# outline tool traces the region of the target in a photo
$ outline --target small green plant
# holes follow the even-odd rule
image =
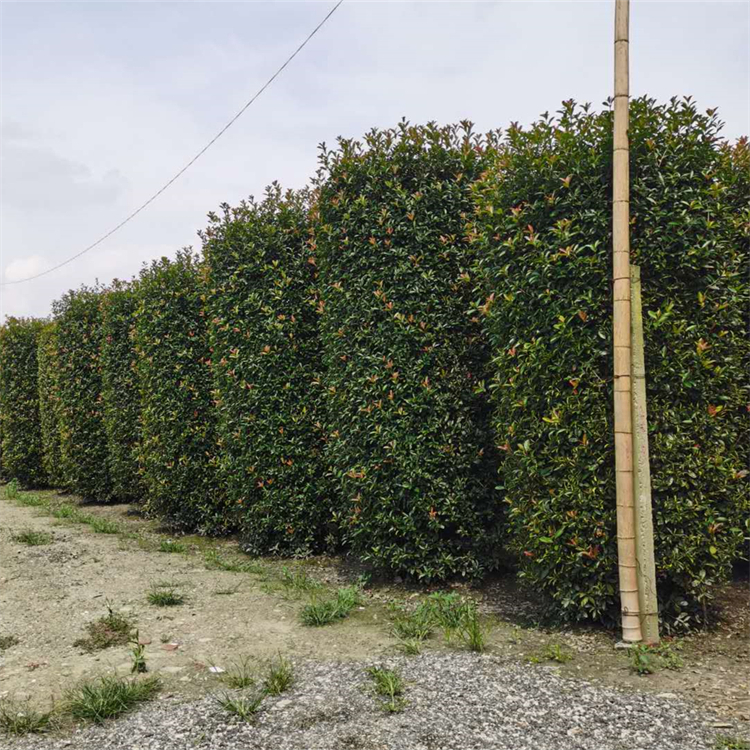
[[[258,574],[263,572],[262,566],[254,561],[245,560],[236,562],[221,557],[217,551],[212,549],[207,551],[204,556],[204,560],[207,568],[213,570],[222,570],[230,572],[253,573]]]
[[[131,669],[131,674],[139,674],[147,672],[147,666],[145,656],[145,645],[140,640],[139,632],[136,628],[136,630],[130,639],[132,664]]]
[[[397,616],[393,623],[393,631],[397,638],[403,641],[424,641],[432,635],[434,628],[433,618],[429,612],[420,607],[412,613],[402,613]]]
[[[750,750],[750,742],[740,738],[727,735],[720,735],[716,737],[714,745],[714,750]]]
[[[648,645],[634,645],[629,649],[630,667],[632,672],[639,675],[645,675],[654,673],[657,668],[653,658],[654,652]]]
[[[567,663],[573,659],[573,655],[567,651],[558,643],[548,643],[545,647],[541,654],[535,657],[531,657],[530,661],[537,663],[544,661],[553,661],[559,663]]]
[[[294,674],[292,662],[279,654],[277,658],[270,664],[263,682],[263,690],[269,695],[277,696],[289,689],[294,681]]]
[[[83,682],[67,692],[64,707],[65,711],[75,719],[101,723],[107,719],[116,717],[128,711],[139,703],[151,700],[161,688],[161,682],[156,675],[141,679],[128,679],[108,674],[91,681]]]
[[[487,634],[480,621],[477,611],[476,606],[472,603],[464,609],[458,628],[459,639],[472,651],[477,652],[481,652],[485,651]]]
[[[403,653],[407,655],[419,655],[421,652],[421,641],[417,639],[408,638],[400,641],[399,646]]]
[[[186,545],[177,541],[169,539],[165,539],[160,542],[159,547],[159,552],[170,553],[178,553],[180,554],[186,552]]]
[[[383,698],[382,707],[385,711],[392,713],[397,713],[402,711],[406,704],[405,698],[403,698],[404,686],[403,680],[397,671],[381,667],[371,667],[367,671],[374,684],[374,689],[376,694]]]
[[[74,506],[68,503],[62,503],[53,509],[51,515],[55,518],[62,520],[68,520],[76,522],[80,519],[81,515],[79,510]]]
[[[18,501],[19,504],[24,507],[44,507],[48,506],[48,501],[43,497],[33,493],[25,493],[19,496]]]
[[[663,641],[652,650],[658,655],[660,666],[668,670],[677,671],[681,670],[684,666],[684,662],[679,652],[681,646],[675,642]]]
[[[15,645],[21,642],[15,635],[2,635],[0,638],[0,652],[10,648]]]
[[[32,530],[25,530],[11,536],[14,541],[30,546],[41,546],[51,544],[53,540],[52,534],[40,531]]]
[[[93,515],[88,515],[84,514],[79,516],[77,520],[80,522],[90,526],[95,533],[108,534],[117,534],[122,532],[121,526],[117,523],[108,519]]]
[[[225,710],[234,715],[243,721],[250,722],[254,721],[255,715],[259,709],[266,695],[262,692],[252,696],[247,696],[243,695],[239,696],[233,695],[227,692],[213,697],[217,703]]]
[[[153,605],[162,607],[182,605],[186,599],[183,593],[182,594],[174,584],[163,583],[153,585],[147,596],[148,601]]]
[[[18,481],[14,478],[9,482],[5,485],[5,495],[7,499],[13,500],[17,500],[20,494]]]
[[[288,591],[299,594],[318,590],[322,588],[322,584],[309,577],[306,571],[302,570],[291,570],[285,566],[282,571],[281,583]]]
[[[337,592],[335,598],[321,601],[316,598],[303,608],[300,614],[301,621],[305,625],[315,627],[323,626],[347,617],[350,613],[361,601],[359,588],[353,586],[340,588]]]
[[[251,662],[249,657],[241,657],[238,661],[234,662],[224,675],[223,680],[230,688],[239,689],[245,689],[254,685],[256,681],[254,676]]]
[[[31,706],[28,701],[22,702],[9,698],[2,698],[0,702],[0,728],[4,733],[19,736],[45,732],[51,728],[53,712],[40,711]]]
[[[121,613],[114,610],[109,601],[107,604],[108,614],[90,623],[86,627],[88,637],[76,640],[73,645],[83,648],[87,653],[108,648],[112,646],[121,645],[128,643],[133,621]]]

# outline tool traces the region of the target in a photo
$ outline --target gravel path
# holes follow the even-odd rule
[[[581,681],[560,678],[542,666],[503,663],[495,657],[459,652],[390,660],[386,665],[398,668],[407,682],[407,706],[401,714],[387,714],[380,708],[363,664],[333,662],[297,664],[295,686],[280,697],[266,699],[254,725],[235,721],[210,697],[187,703],[166,696],[126,717],[99,727],[90,727],[62,738],[25,738],[6,746],[21,750],[208,750],[591,750],[712,750],[717,730],[710,728],[714,718],[673,697],[624,692]]]

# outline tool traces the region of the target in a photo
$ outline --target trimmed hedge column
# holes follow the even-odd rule
[[[508,507],[506,532],[528,582],[548,595],[558,616],[566,620],[603,619],[616,611],[615,481],[611,413],[611,112],[592,113],[567,101],[558,115],[541,120],[527,130],[511,128],[496,166],[476,188],[478,271],[485,283],[482,311],[494,355],[493,399],[496,440],[503,450],[500,482]],[[750,513],[748,486],[748,337],[748,181],[746,144],[740,149],[744,158],[719,141],[716,113],[700,114],[689,99],[658,107],[652,100],[638,99],[631,103],[631,194],[633,262],[641,266],[657,574],[664,619],[681,625],[707,617],[713,584],[725,579],[742,551],[742,529]]]
[[[319,266],[321,294],[317,309],[321,315],[329,430],[327,455],[340,493],[339,519],[344,537],[360,557],[381,570],[429,580],[455,576],[475,576],[494,562],[484,534],[489,519],[497,513],[500,501],[490,502],[490,446],[483,383],[487,354],[478,319],[467,314],[473,291],[470,274],[471,252],[465,233],[465,215],[473,211],[470,183],[488,166],[483,140],[472,135],[468,125],[442,128],[432,125],[416,128],[404,123],[394,130],[373,131],[361,142],[340,140],[338,150],[323,153],[313,262]]]
[[[210,322],[223,471],[238,518],[243,546],[253,554],[274,553],[300,556],[321,550],[332,529],[330,488],[324,459],[323,396],[320,378],[321,359],[314,283],[317,272],[309,248],[308,193],[283,193],[276,184],[268,189],[264,202],[248,201],[233,209],[224,204],[221,216],[210,215],[210,224],[203,235],[205,256],[210,271],[207,307]]]
[[[68,293],[52,304],[56,325],[58,381],[60,401],[61,451],[65,482],[69,489],[86,499],[104,502],[112,500],[112,486],[109,471],[109,461],[103,412],[100,349],[101,326],[100,289],[84,287]]]
[[[101,360],[102,364],[102,395],[104,407],[104,424],[106,433],[114,495],[121,501],[135,500],[141,498],[143,492],[138,470],[136,450],[139,434],[140,396],[136,373],[135,349],[132,336],[136,303],[136,294],[130,284],[116,281],[104,291],[101,298],[102,316]]]
[[[42,453],[42,461],[50,486],[62,489],[67,485],[63,468],[60,416],[59,366],[58,362],[56,332],[56,323],[50,321],[39,332],[37,353],[39,404],[41,427]]]
[[[225,491],[218,477],[218,450],[216,432],[216,412],[212,397],[211,361],[203,301],[205,286],[201,276],[204,270],[196,256],[188,250],[181,250],[174,260],[163,258],[142,269],[137,286],[138,305],[135,314],[134,336],[141,407],[141,440],[138,448],[139,462],[143,472],[148,510],[179,528],[207,533],[220,533],[231,529],[234,520],[225,501]]]
[[[0,434],[2,438],[2,464],[4,476],[15,479],[24,487],[33,487],[45,484],[47,479],[42,460],[42,443],[38,388],[37,341],[44,324],[41,320],[10,317],[0,329]]]

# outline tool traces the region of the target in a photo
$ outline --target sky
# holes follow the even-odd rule
[[[333,6],[333,2],[1,2],[0,7],[0,122],[1,126],[0,281],[9,282],[43,271],[91,244],[155,192],[226,124]],[[225,202],[235,204],[277,179],[285,187],[302,188],[316,171],[319,143],[334,145],[337,137],[358,137],[374,127],[390,127],[404,117],[412,122],[472,120],[480,131],[506,127],[512,120],[527,124],[569,98],[599,106],[612,93],[614,0],[522,2],[399,2],[347,0],[277,80],[186,174],[129,224],[86,255],[59,270],[29,283],[0,287],[0,316],[47,316],[53,301],[72,288],[136,276],[143,263],[200,242],[196,232],[206,225],[206,214]],[[652,2],[633,0],[631,11],[631,94],[666,99],[691,94],[702,109],[718,107],[729,140],[750,133],[750,2]]]

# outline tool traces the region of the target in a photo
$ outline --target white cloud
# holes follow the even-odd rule
[[[39,255],[32,255],[32,256],[21,258],[17,258],[8,263],[5,269],[4,277],[7,282],[14,282],[37,274],[49,268],[50,264],[46,259]]]

